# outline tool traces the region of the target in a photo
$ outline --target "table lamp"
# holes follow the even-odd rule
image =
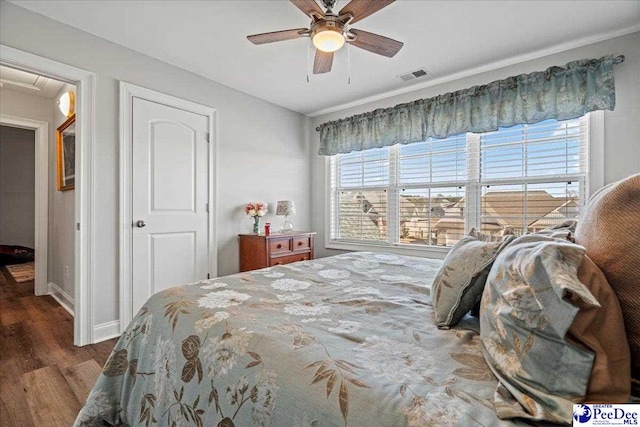
[[[276,216],[285,216],[285,220],[282,225],[279,231],[284,233],[293,231],[293,225],[289,219],[289,215],[296,214],[295,205],[293,201],[277,201]]]

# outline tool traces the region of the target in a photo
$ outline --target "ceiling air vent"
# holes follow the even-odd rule
[[[427,77],[428,71],[423,67],[408,73],[397,76],[400,79],[405,82],[420,78],[424,78],[426,75]]]

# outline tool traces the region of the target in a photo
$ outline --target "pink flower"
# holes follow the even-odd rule
[[[265,215],[268,211],[268,205],[264,202],[251,202],[246,205],[244,210],[246,215],[253,217],[261,217]]]

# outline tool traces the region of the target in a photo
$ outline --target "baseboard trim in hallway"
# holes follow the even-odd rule
[[[53,282],[48,282],[48,294],[52,297],[72,316],[74,316],[74,299],[70,296],[62,289]]]

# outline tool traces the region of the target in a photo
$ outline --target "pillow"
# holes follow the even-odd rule
[[[627,402],[630,394],[630,355],[624,327],[623,318],[618,299],[602,272],[592,260],[585,256],[577,272],[577,278],[591,293],[597,300],[601,307],[583,307],[581,301],[570,296],[570,300],[580,308],[569,330],[567,338],[588,348],[595,353],[595,360],[586,394],[585,401],[595,403],[622,403]]]
[[[498,388],[494,396],[497,416],[502,419],[521,417],[528,419],[561,423],[571,423],[573,403],[584,401],[595,357],[593,353],[585,347],[567,342],[565,338],[579,310],[577,304],[586,309],[601,306],[589,291],[577,278],[577,271],[584,258],[585,249],[568,241],[532,234],[518,238],[498,256],[491,270],[482,298],[480,318],[480,335],[485,359],[499,381]]]
[[[436,325],[442,329],[447,329],[457,324],[473,307],[480,298],[482,294],[490,267],[498,253],[516,237],[512,235],[507,235],[497,242],[488,242],[482,241],[473,236],[465,236],[452,247],[442,264],[434,279],[431,293]]]
[[[585,247],[588,255],[602,271],[616,294],[621,306],[632,358],[632,376],[640,379],[640,294],[639,290],[640,278],[640,173],[618,182],[608,185],[594,194],[583,209],[575,234],[576,243]]]
[[[568,219],[559,224],[552,226],[534,233],[532,234],[544,235],[550,237],[567,240],[573,241],[574,240],[573,236],[575,233],[576,226],[578,221],[574,219]]]

